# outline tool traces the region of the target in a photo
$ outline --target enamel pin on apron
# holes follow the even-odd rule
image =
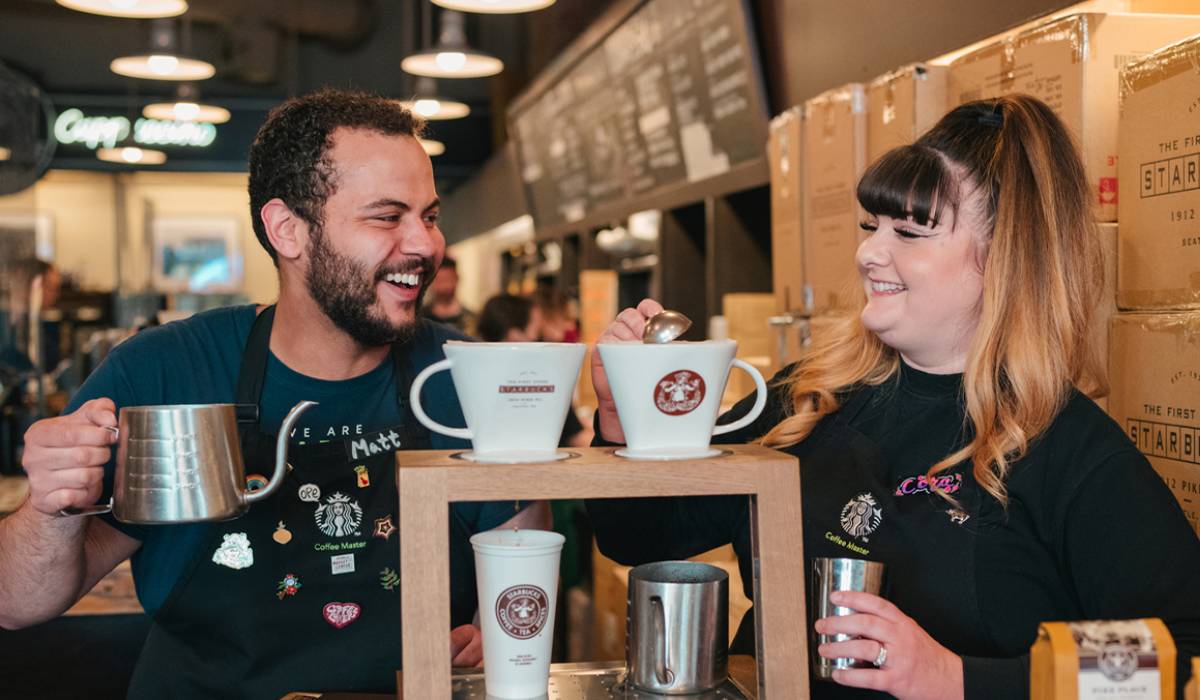
[[[295,574],[289,573],[279,582],[277,590],[277,597],[281,600],[288,596],[294,596],[302,586],[298,578]]]
[[[365,488],[370,486],[370,479],[368,470],[365,465],[360,465],[353,468],[357,476],[357,484],[358,488]]]
[[[223,542],[213,554],[212,561],[216,564],[237,570],[245,569],[253,565],[253,552],[246,533],[228,533],[223,535]]]
[[[396,530],[392,520],[392,514],[386,516],[375,520],[375,527],[373,535],[375,537],[387,540]]]
[[[288,544],[292,538],[292,533],[288,530],[286,528],[283,521],[279,521],[278,525],[271,538],[276,542],[282,545]]]
[[[359,618],[361,611],[361,607],[358,603],[344,602],[329,602],[323,608],[322,613],[324,618],[329,624],[338,629],[344,628]]]
[[[319,502],[321,495],[320,489],[316,484],[308,483],[299,487],[298,492],[298,499],[304,502]]]
[[[396,589],[400,583],[400,578],[397,572],[386,566],[380,573],[380,586],[386,590],[391,591]]]

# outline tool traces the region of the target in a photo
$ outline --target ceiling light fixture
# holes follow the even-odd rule
[[[543,9],[554,4],[555,0],[431,0],[435,4],[450,10],[479,13],[498,14],[530,12]]]
[[[144,107],[142,115],[148,118],[170,121],[197,122],[219,124],[227,122],[231,117],[229,110],[219,106],[201,103],[199,89],[192,83],[181,83],[177,89],[174,102],[153,103]]]
[[[150,149],[134,146],[119,146],[112,148],[101,148],[96,151],[97,158],[103,161],[128,165],[159,165],[165,163],[167,159],[165,152],[154,149]]]
[[[419,141],[427,154],[431,157],[439,156],[445,153],[445,144],[442,142],[437,140],[421,138]]]
[[[56,0],[59,5],[76,11],[113,17],[146,19],[174,17],[185,13],[188,8],[187,0]]]
[[[408,100],[401,101],[402,106],[411,110],[427,120],[445,120],[462,118],[470,115],[470,107],[465,103],[449,99],[437,94],[437,88],[435,79],[422,77],[417,80],[413,97]]]
[[[114,59],[110,64],[110,70],[119,75],[135,78],[154,80],[189,81],[209,79],[215,74],[215,68],[211,63],[186,56],[178,50],[178,40],[175,22],[169,19],[157,19],[152,21],[150,33],[150,51],[145,54],[125,56]]]
[[[440,33],[438,43],[429,49],[403,58],[401,68],[410,74],[439,78],[469,78],[486,77],[500,73],[505,66],[500,59],[470,47],[466,38],[464,26],[464,17],[459,11],[442,11]]]

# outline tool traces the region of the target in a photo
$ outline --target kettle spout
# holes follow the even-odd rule
[[[298,403],[292,407],[280,426],[276,444],[276,459],[275,468],[269,483],[263,488],[256,491],[245,493],[245,503],[251,503],[266,498],[276,491],[282,484],[287,471],[287,458],[289,438],[296,422],[303,413],[313,406],[318,402],[305,400]]]

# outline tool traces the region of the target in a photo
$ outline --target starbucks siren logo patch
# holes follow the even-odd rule
[[[882,519],[882,511],[873,495],[868,492],[863,492],[848,502],[842,510],[840,517],[841,526],[846,533],[863,541],[878,528]]]
[[[358,530],[364,513],[356,501],[341,493],[334,493],[327,499],[326,503],[319,506],[314,513],[314,519],[321,532],[330,537],[343,537],[359,534]]]

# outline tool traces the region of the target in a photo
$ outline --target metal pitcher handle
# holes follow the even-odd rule
[[[69,517],[95,515],[111,512],[113,505],[111,497],[108,503],[76,508],[63,508],[58,511],[59,517]]]
[[[654,666],[656,678],[659,684],[666,687],[674,683],[674,673],[669,667],[668,651],[669,647],[667,636],[667,626],[665,620],[665,612],[662,600],[659,596],[650,596],[650,604],[653,609],[653,613],[657,651]]]
[[[244,502],[249,504],[266,498],[276,491],[282,484],[286,474],[288,443],[292,428],[302,413],[318,403],[313,401],[301,401],[290,410],[280,427],[276,445],[276,462],[274,471],[267,485],[263,488],[253,491],[246,489],[243,493]]]

